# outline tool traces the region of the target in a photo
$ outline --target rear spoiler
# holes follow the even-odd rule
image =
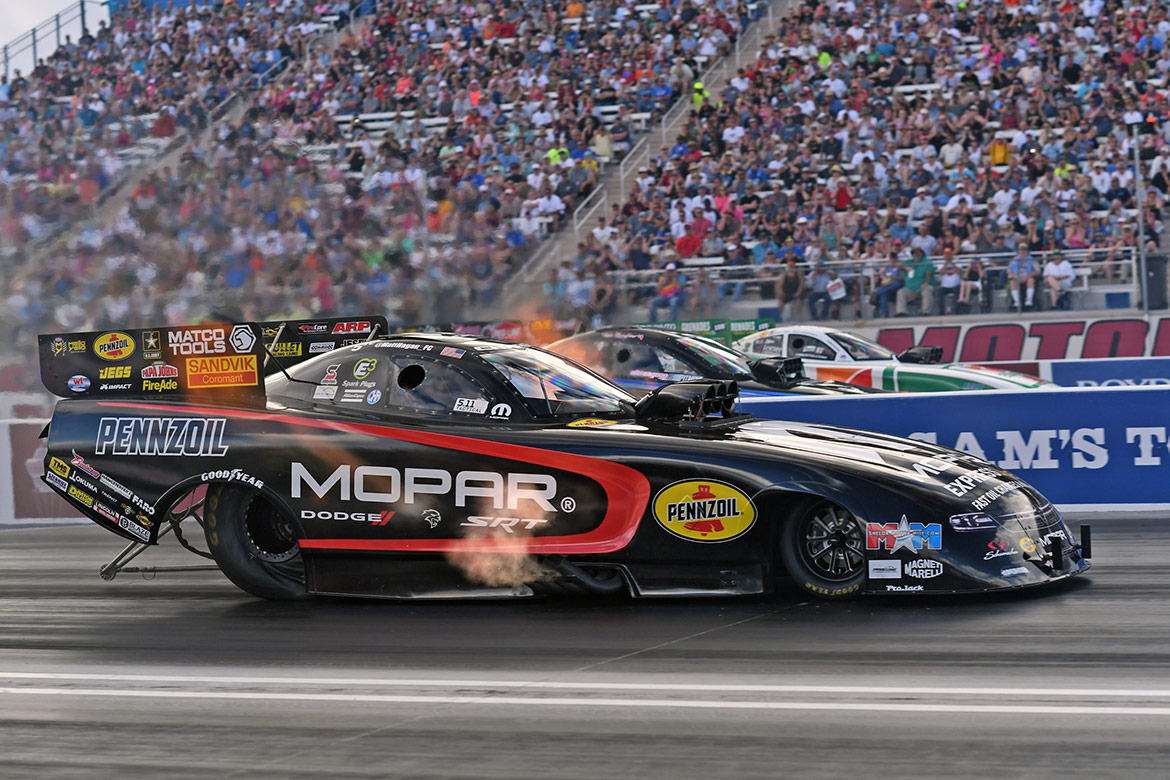
[[[364,342],[376,337],[388,335],[388,323],[384,316],[371,316],[270,321],[258,323],[265,343],[271,355],[264,367],[264,375],[272,375],[318,355]]]
[[[202,398],[231,398],[255,401],[265,399],[264,378],[320,354],[387,334],[387,322],[383,316],[357,317],[132,329],[40,335],[38,341],[42,384],[53,394],[65,398],[91,397]]]
[[[50,393],[67,398],[88,397],[223,398],[263,399],[264,393],[262,369],[264,346],[258,326],[252,322],[175,327],[164,327],[40,335],[38,341],[42,383]]]

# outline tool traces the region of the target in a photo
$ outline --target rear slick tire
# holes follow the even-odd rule
[[[830,599],[852,598],[860,593],[865,583],[867,572],[865,549],[865,525],[846,509],[831,501],[817,499],[803,505],[785,523],[781,531],[780,556],[789,574],[801,589],[817,597]]]
[[[302,557],[294,529],[285,517],[255,489],[241,485],[213,484],[208,487],[203,518],[205,535],[210,552],[221,570],[233,584],[248,593],[268,600],[300,600],[308,598]]]

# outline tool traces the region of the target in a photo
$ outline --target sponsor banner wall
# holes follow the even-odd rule
[[[983,364],[1020,372],[1048,380],[1065,387],[1137,387],[1170,386],[1170,357],[1160,358],[1112,358],[1097,360],[1062,360]]]
[[[1170,388],[1149,388],[958,392],[836,398],[792,396],[742,399],[743,410],[762,418],[842,425],[930,441],[987,459],[1034,485],[1056,505],[1066,509],[1104,509],[1108,504],[1130,509],[1170,509]]]
[[[38,436],[48,420],[14,420],[0,421],[0,525],[58,522],[84,522],[83,518],[59,495],[41,480],[46,452],[45,441]]]
[[[992,361],[1017,361],[1170,356],[1170,316],[1133,317],[1119,318],[1061,318],[989,324],[977,322],[959,324],[899,325],[880,324],[851,330],[874,339],[897,353],[919,344],[942,346],[944,362],[982,363]]]

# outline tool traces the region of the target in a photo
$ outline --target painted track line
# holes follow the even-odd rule
[[[263,676],[174,675],[75,673],[10,672],[0,670],[0,679],[56,681],[69,680],[104,682],[257,685],[342,686],[359,687],[477,688],[494,689],[508,688],[546,690],[697,692],[732,693],[810,693],[855,695],[888,694],[902,697],[920,695],[968,696],[973,697],[1004,696],[1151,698],[1170,698],[1170,689],[1092,689],[1033,687],[874,686],[747,684],[710,684],[562,681],[449,679],[289,677]],[[36,690],[32,688],[13,688],[5,690]]]
[[[648,708],[671,709],[845,711],[920,713],[1015,714],[1126,716],[1170,716],[1170,707],[1065,706],[1021,705],[912,704],[908,703],[713,701],[700,700],[553,698],[502,696],[409,696],[366,694],[327,694],[263,692],[146,690],[138,691],[73,688],[0,688],[0,695],[123,698],[187,699],[369,703],[393,704],[506,706],[510,705],[583,708]]]

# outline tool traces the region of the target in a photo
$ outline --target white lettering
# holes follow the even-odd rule
[[[318,483],[303,465],[298,462],[292,462],[292,468],[290,497],[295,498],[301,498],[301,482],[306,483],[318,498],[324,498],[335,484],[340,484],[340,499],[347,502],[350,497],[350,484],[349,475],[350,467],[346,465],[339,466],[323,483]]]
[[[997,464],[1007,469],[1054,469],[1059,467],[1059,462],[1051,456],[1051,440],[1057,436],[1057,430],[1041,429],[1030,432],[1026,442],[1020,431],[1000,431],[995,435],[1004,445],[1004,459]]]
[[[397,469],[390,467],[368,466],[360,466],[353,470],[353,494],[355,500],[366,502],[396,502],[399,497],[399,473]],[[365,482],[366,477],[385,477],[390,479],[389,492],[379,492],[366,489]]]
[[[973,432],[964,431],[959,434],[954,449],[976,457],[982,460],[987,460],[984,451]]]
[[[415,496],[420,494],[441,495],[450,492],[452,482],[450,472],[438,469],[423,469],[405,468],[404,489],[404,499],[407,504],[414,503]],[[435,480],[429,483],[422,480]]]
[[[1166,427],[1134,427],[1126,429],[1126,443],[1132,443],[1137,442],[1139,449],[1139,456],[1134,459],[1134,465],[1142,466],[1153,465],[1161,465],[1161,458],[1153,454],[1155,442],[1161,444],[1166,443]]]
[[[1105,433],[1104,428],[1077,428],[1072,435],[1072,445],[1074,449],[1072,457],[1072,464],[1073,468],[1099,469],[1107,465],[1109,458],[1108,451],[1104,445],[1105,439]]]

